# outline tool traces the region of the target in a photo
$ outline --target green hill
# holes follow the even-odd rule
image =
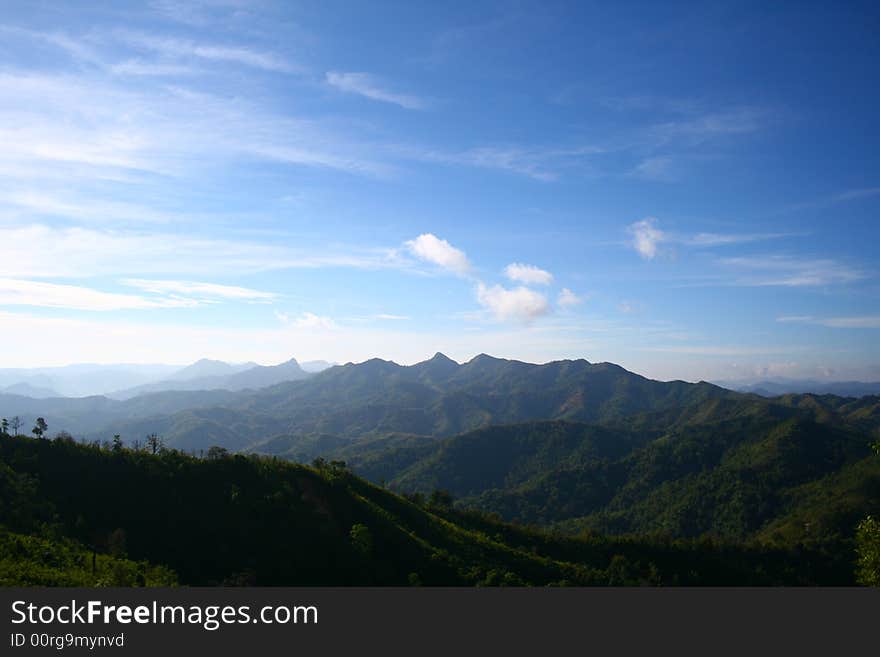
[[[819,551],[702,540],[696,541],[642,538],[563,537],[502,523],[487,516],[452,509],[440,495],[428,503],[401,497],[355,476],[336,463],[307,467],[265,457],[221,454],[202,460],[169,449],[156,454],[63,441],[4,437],[0,441],[0,524],[6,527],[0,539],[0,573],[21,572],[21,576],[6,582],[22,584],[168,583],[176,578],[181,584],[336,585],[367,584],[389,585],[716,584],[851,584],[853,568],[841,566]],[[90,555],[95,553],[98,567],[92,574]]]

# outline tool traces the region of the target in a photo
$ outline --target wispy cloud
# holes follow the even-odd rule
[[[798,323],[804,323],[818,325],[831,328],[856,329],[873,329],[880,328],[880,315],[864,315],[860,316],[825,317],[803,316],[785,316],[777,318],[777,322]]]
[[[700,141],[714,137],[752,133],[760,129],[763,125],[767,113],[756,108],[744,107],[726,111],[704,112],[697,115],[655,125],[652,130],[659,140],[663,142],[681,138]]]
[[[363,175],[388,176],[392,167],[376,159],[375,152],[354,138],[345,138],[345,128],[337,122],[332,128],[318,121],[271,113],[243,97],[224,98],[180,87],[159,86],[141,92],[90,77],[62,75],[0,73],[0,86],[5,90],[0,100],[0,167],[8,174],[31,177],[41,169],[45,177],[61,166],[66,174],[90,177],[109,171],[177,177],[192,176],[205,169],[257,160],[333,169]]]
[[[298,68],[276,54],[242,46],[206,43],[195,41],[170,38],[147,33],[131,31],[118,31],[113,35],[131,47],[155,52],[168,59],[189,59],[204,60],[215,63],[240,65],[269,71],[285,73],[298,72]]]
[[[150,223],[166,223],[180,219],[180,217],[136,204],[98,200],[81,200],[61,198],[49,192],[39,192],[28,190],[8,194],[0,198],[0,204],[4,203],[26,211],[30,214],[42,217],[48,216],[88,223],[131,222],[139,224]]]
[[[841,201],[847,201],[860,199],[880,195],[880,187],[868,187],[870,188],[850,189],[834,196],[834,200]]]
[[[409,316],[392,314],[384,313],[380,313],[373,316],[374,319],[388,321],[407,321],[411,319]]]
[[[359,72],[342,72],[330,71],[325,76],[326,82],[331,86],[341,91],[358,95],[374,100],[397,105],[406,109],[424,109],[426,105],[425,101],[415,96],[394,92],[384,88],[380,80],[367,73]]]
[[[182,298],[148,298],[142,296],[104,292],[87,287],[8,278],[0,278],[0,305],[19,305],[92,311],[109,311],[191,307],[199,304],[197,300]]]
[[[768,255],[761,257],[734,257],[721,259],[720,263],[731,268],[750,272],[737,278],[736,284],[750,286],[770,286],[797,287],[835,285],[850,283],[865,278],[865,273],[850,266],[831,259],[812,259],[783,255]]]
[[[802,347],[792,345],[779,347],[770,346],[766,347],[723,345],[676,345],[674,346],[653,346],[637,348],[642,351],[677,354],[687,354],[709,356],[738,356],[769,355],[804,351]]]
[[[278,294],[243,287],[191,281],[155,279],[122,279],[122,283],[127,286],[134,287],[150,293],[165,295],[182,295],[190,297],[213,299],[223,299],[256,302],[267,302],[277,298]]]
[[[24,276],[32,278],[149,275],[226,276],[284,269],[345,268],[374,269],[403,267],[391,249],[347,248],[341,247],[333,250],[304,247],[298,248],[249,240],[217,239],[175,234],[96,230],[82,227],[62,228],[39,225],[0,228],[0,244],[4,245],[5,255],[0,260],[0,276]],[[34,245],[39,245],[40,257],[33,257]]]
[[[477,147],[457,152],[453,152],[430,149],[398,148],[401,155],[414,160],[448,165],[473,167],[500,171],[524,176],[538,181],[549,182],[557,180],[564,171],[587,167],[590,157],[603,152],[603,148],[592,146],[575,146],[566,148],[546,147],[527,147],[516,145],[494,145]]]
[[[323,331],[328,330],[335,330],[340,327],[332,318],[324,316],[320,316],[310,312],[305,312],[298,316],[292,316],[288,314],[276,311],[274,315],[284,324],[299,329]]]
[[[711,233],[705,232],[688,235],[666,231],[659,228],[659,221],[654,217],[649,217],[628,225],[627,230],[632,237],[630,244],[643,258],[652,259],[659,253],[660,244],[669,243],[694,248],[704,248],[719,247],[784,238],[803,235],[794,233]]]
[[[146,61],[139,59],[129,59],[109,66],[109,71],[116,75],[123,76],[173,77],[194,75],[200,72],[198,68],[188,65],[169,63],[162,63]]]
[[[797,236],[803,234],[783,233],[729,233],[725,234],[721,233],[699,233],[691,237],[682,239],[682,242],[690,246],[703,247],[710,247],[731,245],[784,238],[788,237]]]
[[[665,182],[671,182],[678,179],[678,174],[674,158],[670,156],[653,156],[641,160],[630,173],[630,176],[641,179],[646,180]]]
[[[557,305],[563,308],[569,308],[580,304],[583,302],[583,298],[568,288],[563,288],[559,293],[557,299]]]

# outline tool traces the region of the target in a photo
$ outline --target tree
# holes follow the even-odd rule
[[[0,431],[4,435],[8,435],[9,425],[9,421],[4,416],[0,422]]]
[[[164,448],[164,444],[161,438],[156,434],[154,433],[147,436],[146,439],[147,446],[151,452],[154,455],[160,452]]]
[[[876,587],[880,586],[880,521],[869,515],[857,526],[856,541],[856,549],[858,556],[856,578],[861,585]]]
[[[12,429],[13,436],[19,436],[19,430],[22,425],[22,421],[20,416],[15,415],[11,420],[10,425]]]
[[[453,497],[448,491],[440,489],[435,489],[431,494],[428,502],[430,506],[441,508],[451,508],[453,503]]]
[[[226,448],[219,446],[211,446],[207,452],[207,458],[210,460],[216,460],[225,458],[229,456],[229,452]]]
[[[863,585],[876,587],[880,586],[880,520],[869,515],[860,522],[856,530],[856,541],[857,563],[856,578],[857,582]],[[880,440],[870,446],[880,456]]]
[[[70,443],[75,442],[74,438],[69,432],[62,430],[56,434],[55,439],[57,441],[66,442]]]
[[[43,438],[48,428],[47,423],[43,417],[37,417],[34,428],[32,429],[32,433],[39,438]]]
[[[357,523],[351,527],[349,535],[352,546],[356,551],[366,557],[369,557],[373,549],[373,539],[369,529],[365,524]]]
[[[115,434],[113,437],[112,446],[111,448],[113,452],[121,452],[123,448],[123,445],[120,434]]]

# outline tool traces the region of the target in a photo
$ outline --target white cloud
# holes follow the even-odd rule
[[[547,300],[544,295],[523,286],[511,289],[505,288],[499,285],[488,287],[480,282],[477,287],[477,301],[500,320],[509,320],[530,321],[549,312],[550,308]]]
[[[175,216],[135,204],[97,200],[83,201],[59,198],[48,192],[36,192],[28,190],[9,194],[3,197],[0,201],[40,216],[50,216],[89,222],[111,222],[128,221],[136,223],[164,223],[173,221]]]
[[[191,307],[200,304],[196,300],[180,298],[146,298],[142,296],[104,292],[85,287],[7,278],[0,278],[0,305],[21,305],[91,311],[108,311],[142,309]]]
[[[809,322],[814,320],[814,316],[807,316],[782,316],[777,318],[776,322],[787,323],[796,323]]]
[[[164,37],[143,33],[127,31],[118,31],[116,36],[130,46],[155,52],[167,58],[199,59],[217,63],[242,65],[269,71],[288,73],[297,71],[298,69],[277,55],[245,47],[212,44]]]
[[[297,317],[293,317],[288,314],[276,311],[275,315],[282,323],[297,329],[314,330],[335,330],[340,327],[332,318],[324,316],[319,316],[310,312],[305,312],[301,315]]]
[[[777,318],[777,322],[805,323],[818,325],[831,328],[860,329],[869,329],[880,328],[880,315],[869,315],[865,316],[829,317],[824,318],[811,316],[786,316]]]
[[[794,287],[819,286],[850,283],[864,278],[866,274],[849,266],[830,259],[807,259],[783,255],[769,255],[761,257],[738,257],[721,259],[721,263],[727,266],[753,272],[738,279],[736,284],[751,286],[771,286]]]
[[[381,83],[373,76],[367,73],[357,72],[339,72],[331,71],[326,74],[326,83],[344,92],[357,94],[375,100],[395,104],[406,109],[422,109],[425,105],[424,101],[414,96],[392,92],[382,88]]]
[[[836,317],[819,320],[819,323],[826,327],[839,328],[880,328],[880,315],[872,316]]]
[[[150,173],[179,179],[213,168],[254,158],[380,177],[392,174],[393,166],[375,160],[375,150],[346,137],[346,126],[271,112],[245,96],[222,97],[166,85],[153,85],[143,91],[118,84],[110,84],[96,76],[0,73],[0,144],[0,167],[5,175],[26,178],[54,176],[60,179],[133,176],[150,179]]]
[[[762,233],[738,234],[698,233],[692,237],[681,240],[684,244],[697,247],[709,247],[730,245],[783,238],[794,236],[790,233]]]
[[[395,321],[406,321],[412,319],[408,316],[400,315],[393,314],[381,313],[373,316],[373,318],[378,320]]]
[[[666,156],[656,156],[643,159],[630,173],[633,177],[649,180],[665,182],[673,182],[677,178],[674,158]]]
[[[0,243],[4,248],[4,255],[0,260],[0,276],[37,278],[144,275],[226,276],[286,269],[337,267],[360,268],[380,268],[401,266],[393,259],[391,250],[375,249],[351,249],[318,254],[315,249],[286,247],[282,245],[242,240],[201,238],[195,236],[119,231],[101,231],[83,228],[58,228],[41,225],[0,228]]]
[[[848,190],[839,194],[834,197],[834,200],[841,201],[846,201],[860,199],[880,195],[880,187],[872,187],[870,188],[865,188]]]
[[[159,63],[145,61],[138,59],[131,59],[115,64],[109,67],[110,72],[117,75],[126,76],[172,77],[193,75],[199,72],[198,69],[188,65]]]
[[[270,301],[276,298],[277,294],[242,287],[190,281],[139,279],[125,279],[121,282],[128,286],[135,287],[151,293],[165,295],[182,295],[199,297],[249,301]]]
[[[526,284],[548,285],[552,283],[553,279],[553,275],[549,272],[532,265],[517,263],[510,263],[505,269],[505,275],[510,280]]]
[[[422,260],[436,265],[459,275],[465,275],[470,271],[471,265],[464,252],[451,245],[448,241],[441,239],[430,233],[425,233],[412,240],[407,241],[404,245],[413,255]]]
[[[643,258],[652,259],[656,256],[658,248],[658,244],[666,240],[666,234],[656,227],[657,221],[654,217],[649,217],[631,224],[628,228],[628,232],[632,234],[633,238],[632,245]]]
[[[676,138],[687,138],[697,140],[701,140],[729,135],[744,134],[754,132],[760,129],[767,113],[755,108],[744,107],[728,111],[712,112],[681,120],[664,123],[655,126],[654,131],[660,140],[664,141]]]
[[[462,165],[504,171],[521,175],[544,182],[557,180],[562,170],[585,166],[585,158],[603,152],[602,148],[590,146],[579,146],[568,148],[526,148],[518,146],[482,146],[455,153],[430,150],[401,149],[401,154],[416,160],[451,165]]]
[[[584,300],[568,288],[563,288],[560,292],[557,299],[557,303],[561,308],[566,308],[581,304]]]
[[[642,351],[679,354],[688,354],[710,356],[735,356],[768,355],[804,351],[803,347],[794,346],[772,347],[761,347],[714,345],[691,345],[687,346],[667,346],[643,347],[638,349]]]

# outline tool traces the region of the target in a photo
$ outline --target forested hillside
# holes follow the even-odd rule
[[[709,585],[852,584],[853,558],[836,558],[805,545],[776,547],[711,540],[672,540],[668,537],[604,538],[590,534],[565,538],[498,522],[485,515],[453,510],[440,492],[424,499],[401,497],[356,477],[336,462],[309,467],[256,456],[229,456],[217,451],[210,459],[199,459],[166,449],[156,454],[81,444],[66,440],[3,437],[0,441],[0,542],[3,546],[0,574],[4,584],[161,584],[176,580],[183,584],[334,585],[364,584],[395,585],[570,585],[676,584]],[[93,575],[89,557],[96,554],[97,570]]]

